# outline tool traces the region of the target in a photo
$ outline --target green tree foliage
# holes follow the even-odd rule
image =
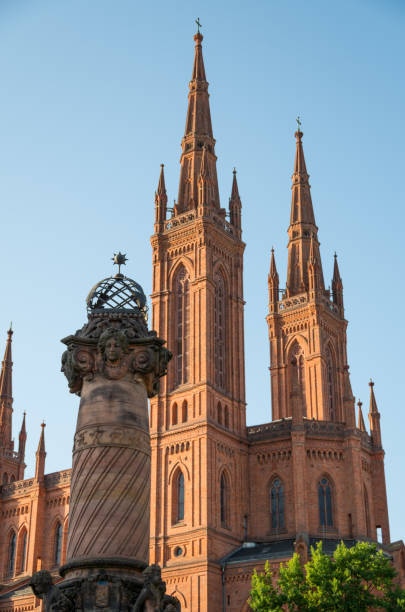
[[[321,541],[316,548],[311,548],[311,558],[303,569],[298,554],[294,554],[293,558],[285,564],[281,564],[278,580],[274,580],[267,561],[264,573],[259,573],[255,570],[252,577],[252,587],[249,603],[252,610],[256,612],[312,612],[316,611],[357,612],[372,610],[385,610],[391,612],[405,610],[405,591],[393,583],[396,573],[389,559],[373,543],[361,542],[348,549],[342,542],[331,557],[323,553]]]

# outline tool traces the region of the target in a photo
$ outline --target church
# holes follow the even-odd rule
[[[313,545],[322,539],[324,551],[332,553],[341,539],[349,546],[360,540],[378,541],[397,569],[401,586],[405,587],[405,549],[402,541],[392,543],[390,539],[380,415],[371,380],[367,431],[361,403],[356,406],[349,379],[343,287],[336,256],[331,291],[326,289],[300,125],[296,129],[286,283],[280,286],[274,251],[269,262],[267,319],[270,350],[272,422],[246,427],[245,385],[242,207],[235,170],[228,208],[220,206],[215,148],[202,46],[203,34],[197,32],[180,166],[179,192],[173,208],[169,210],[163,165],[155,195],[155,221],[152,239],[153,288],[151,297],[152,327],[174,355],[157,396],[150,400],[150,426],[152,461],[150,536],[150,563],[160,564],[168,593],[176,596],[185,612],[247,612],[252,571],[269,562],[274,571],[296,551],[305,562]],[[41,603],[28,586],[30,576],[40,569],[49,569],[57,578],[59,566],[65,562],[71,470],[45,474],[45,424],[41,426],[34,476],[25,479],[25,416],[19,434],[18,451],[14,446],[12,431],[12,330],[9,329],[0,380],[0,612],[41,610]]]

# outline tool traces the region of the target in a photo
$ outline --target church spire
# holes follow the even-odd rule
[[[0,378],[0,428],[2,444],[3,446],[11,449],[13,445],[12,438],[12,405],[13,401],[12,394],[12,368],[13,364],[12,359],[12,338],[13,332],[10,324],[2,366]]]
[[[164,170],[164,164],[161,164],[161,168],[158,185],[157,191],[155,193],[155,232],[159,232],[163,228],[163,224],[166,219],[167,207],[167,196],[165,183]]]
[[[202,51],[202,44],[203,37],[201,33],[197,32],[194,37],[195,43],[195,53],[192,76],[189,86],[189,99],[185,131],[182,141],[181,169],[178,199],[174,210],[177,214],[197,207],[199,194],[199,182],[204,146],[206,147],[206,170],[210,176],[211,182],[212,198],[210,205],[220,208],[218,184],[216,170],[215,140],[213,136],[209,102],[209,97]]]
[[[295,133],[296,141],[296,151],[294,167],[294,172],[292,176],[292,197],[290,223],[288,231],[289,237],[288,251],[287,290],[288,297],[308,290],[308,269],[311,241],[313,241],[313,256],[316,260],[319,267],[319,288],[324,289],[323,274],[319,251],[319,244],[317,236],[318,229],[315,223],[309,181],[309,176],[307,172],[302,142],[303,133],[299,130]]]

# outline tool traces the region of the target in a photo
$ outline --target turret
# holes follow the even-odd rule
[[[161,164],[161,170],[158,185],[157,191],[155,193],[155,232],[158,233],[163,230],[164,226],[163,225],[166,219],[167,209],[167,196],[165,184],[164,171],[164,164]]]
[[[369,383],[370,389],[370,401],[369,414],[370,432],[374,446],[378,447],[382,446],[381,434],[380,419],[380,414],[378,410],[374,393],[374,383],[371,379]]]
[[[274,253],[274,249],[272,247],[271,252],[271,256],[270,271],[268,277],[269,303],[269,313],[273,313],[277,311],[277,305],[279,297],[279,276],[277,271]]]
[[[41,425],[41,432],[38,446],[36,454],[35,479],[40,482],[44,479],[46,451],[45,450],[45,441],[44,434],[45,424],[44,421]]]
[[[230,222],[238,233],[239,239],[241,235],[241,210],[242,206],[240,197],[238,189],[238,185],[236,175],[236,170],[234,167],[233,174],[233,180],[232,185],[231,196],[229,200],[229,206]]]

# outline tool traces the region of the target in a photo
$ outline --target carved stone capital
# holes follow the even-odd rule
[[[98,334],[88,332],[88,327],[94,314],[89,317],[90,321],[85,327],[74,335],[66,337],[61,341],[68,347],[62,356],[62,371],[67,378],[70,391],[80,395],[84,381],[92,381],[96,375],[111,381],[125,379],[135,381],[143,380],[149,397],[156,395],[159,389],[159,379],[166,374],[168,362],[171,358],[171,353],[163,346],[164,342],[158,338],[154,332],[148,332],[144,335],[140,336],[134,332],[133,326],[129,325],[131,318],[127,315],[120,317],[115,313],[108,316],[104,315],[101,321],[103,325],[97,327]]]

